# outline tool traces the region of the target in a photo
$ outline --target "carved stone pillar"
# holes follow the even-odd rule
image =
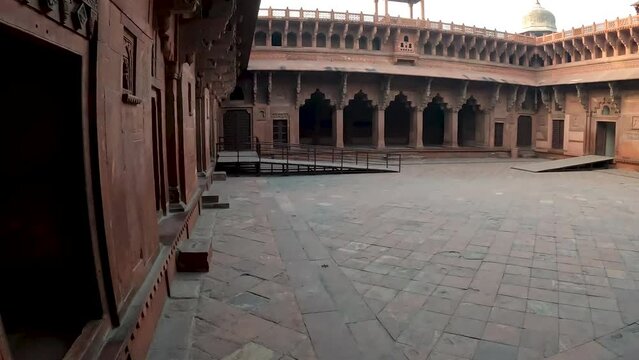
[[[299,145],[300,143],[299,132],[299,111],[295,110],[291,112],[289,116],[289,140],[292,145]]]
[[[417,107],[412,109],[411,108],[410,127],[410,142],[409,146],[416,148],[423,148],[423,109]]]
[[[332,129],[332,138],[334,146],[338,148],[344,148],[343,113],[343,109],[338,107],[334,108],[332,122],[333,120]]]
[[[379,107],[374,111],[373,118],[373,144],[377,149],[381,149],[385,148],[385,112],[382,108],[380,111]]]
[[[177,110],[179,81],[180,77],[179,69],[176,63],[167,63],[165,68],[166,82],[166,136],[167,158],[168,192],[169,190],[169,211],[174,212],[180,212],[186,210],[186,205],[181,199],[179,170],[178,137]]]
[[[445,145],[452,147],[458,147],[458,118],[459,112],[462,108],[456,107],[451,110],[447,114],[445,123],[444,140]]]
[[[488,109],[485,113],[485,124],[486,137],[485,141],[486,146],[491,147],[495,147],[495,133],[494,108],[492,109]]]

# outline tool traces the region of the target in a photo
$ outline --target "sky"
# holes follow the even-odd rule
[[[511,32],[520,32],[522,19],[525,14],[534,6],[536,0],[450,0],[440,1],[426,0],[426,17],[431,20],[457,23]],[[555,14],[558,31],[589,24],[601,22],[627,16],[636,12],[630,5],[634,0],[540,0],[541,5]],[[374,0],[261,0],[261,8],[271,7],[275,9],[294,8],[314,9],[356,12],[374,14]],[[408,5],[404,3],[391,3],[389,5],[389,11],[391,15],[396,16],[409,17]],[[415,17],[420,15],[420,5],[416,4],[414,8]],[[380,14],[384,11],[383,0],[379,0]]]

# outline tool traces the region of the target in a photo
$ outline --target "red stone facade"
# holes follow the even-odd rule
[[[5,116],[21,119],[5,130],[7,151],[21,149],[7,164],[12,193],[8,198],[10,215],[0,225],[4,239],[0,248],[3,295],[0,304],[0,360],[27,358],[58,358],[115,359],[144,359],[175,272],[175,249],[179,242],[187,238],[199,214],[201,192],[210,186],[220,101],[234,89],[237,76],[247,67],[257,10],[256,2],[245,0],[140,0],[82,0],[28,1],[0,0],[0,42],[7,44],[16,59],[3,59],[2,64],[16,74],[8,77],[2,93],[16,92],[3,102]],[[36,352],[42,336],[55,340],[40,353]],[[27,270],[43,273],[42,282],[28,274]],[[39,168],[45,176],[32,176]],[[29,105],[27,99],[40,99]]]
[[[402,145],[421,149],[429,117],[424,112],[437,96],[445,112],[444,141],[438,146],[453,147],[462,146],[456,134],[461,131],[458,118],[464,105],[471,99],[477,111],[467,134],[466,146],[508,149],[522,146],[540,154],[551,153],[562,156],[574,156],[599,153],[614,156],[620,167],[639,164],[639,133],[632,123],[639,115],[637,87],[633,79],[638,79],[639,43],[639,17],[631,17],[538,37],[528,36],[418,19],[393,18],[388,16],[317,11],[260,9],[249,69],[254,74],[240,83],[245,99],[224,102],[224,108],[230,110],[244,109],[251,113],[252,135],[268,142],[273,141],[279,121],[287,121],[289,143],[310,142],[304,139],[305,113],[300,110],[315,92],[319,92],[331,103],[333,127],[320,136],[320,143],[339,146],[357,144],[381,148],[388,145],[382,130],[396,127],[398,120],[386,110],[399,93],[407,98],[411,125],[390,133],[402,134]],[[354,121],[345,109],[358,93],[364,94],[374,110],[367,126],[374,135],[371,140],[350,139],[346,124]],[[384,119],[385,112],[392,117]]]

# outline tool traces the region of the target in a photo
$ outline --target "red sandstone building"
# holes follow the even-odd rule
[[[5,213],[1,220],[2,240],[0,247],[0,319],[0,359],[58,359],[63,357],[93,359],[144,359],[175,270],[175,250],[178,242],[187,237],[200,211],[200,193],[210,184],[216,120],[220,115],[219,101],[235,88],[236,77],[247,65],[259,2],[244,0],[67,0],[29,1],[0,0],[0,40],[3,50],[0,62],[5,72],[0,103],[7,126],[3,132]]]
[[[513,34],[425,20],[422,6],[420,19],[403,19],[387,16],[299,10],[263,10],[258,13],[258,2],[247,0],[46,0],[0,0],[0,41],[5,51],[0,61],[5,72],[1,103],[6,125],[3,136],[6,214],[1,219],[0,274],[0,359],[53,359],[63,357],[93,359],[144,359],[176,269],[175,250],[199,217],[201,192],[209,186],[218,138],[225,140],[320,144],[338,146],[401,147],[457,153],[464,151],[491,152],[527,148],[539,154],[574,156],[597,153],[614,156],[619,166],[639,165],[639,17],[630,17],[556,33],[549,12],[534,8],[526,34]]]
[[[224,106],[225,113],[220,132],[227,140],[247,141],[253,136],[265,141],[356,147],[410,147],[428,153],[481,154],[519,149],[532,155],[575,156],[594,154],[614,156],[618,167],[633,167],[639,164],[639,101],[635,80],[639,74],[639,17],[626,17],[556,33],[555,17],[538,3],[525,18],[522,34],[512,34],[451,23],[434,22],[421,18],[397,18],[384,14],[340,13],[329,11],[263,9],[259,14],[249,68],[252,76],[243,78]]]

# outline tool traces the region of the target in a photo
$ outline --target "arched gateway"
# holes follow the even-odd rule
[[[299,130],[300,142],[304,144],[321,145],[332,145],[332,129],[333,123],[332,119],[333,107],[330,102],[321,91],[317,89],[299,110]]]
[[[410,137],[410,124],[411,104],[407,99],[406,95],[400,92],[385,110],[385,141],[386,145],[395,146],[408,146]]]
[[[368,145],[372,145],[373,113],[374,109],[372,103],[372,101],[368,100],[368,96],[360,90],[344,109],[344,143],[349,146]]]
[[[442,146],[444,143],[445,121],[445,112],[446,106],[441,96],[437,95],[428,105],[423,112],[423,144],[426,146]]]

